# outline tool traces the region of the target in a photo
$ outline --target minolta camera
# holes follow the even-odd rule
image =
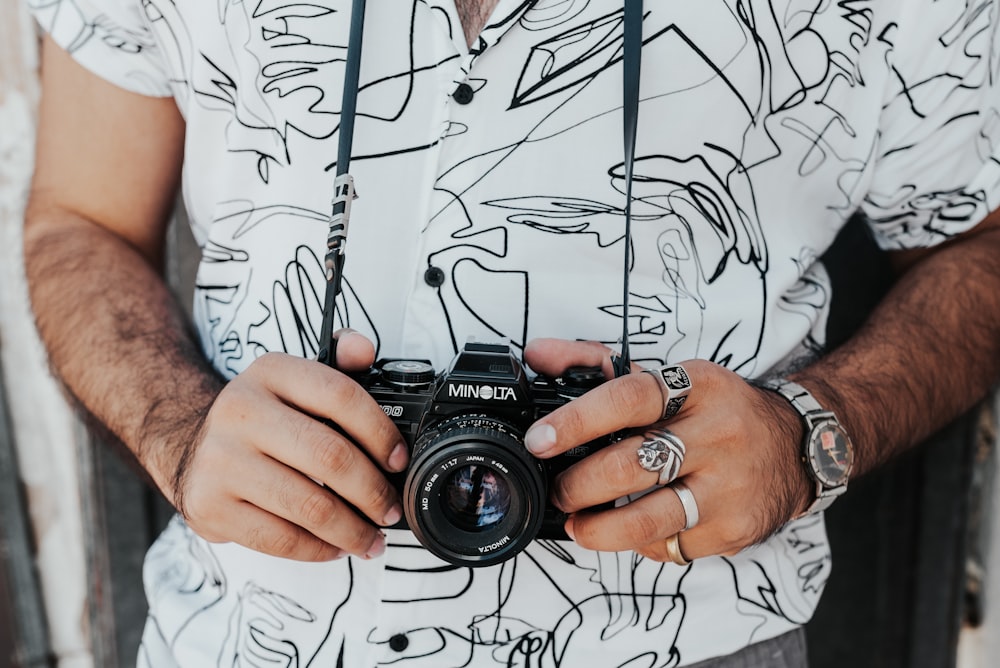
[[[530,379],[508,345],[468,342],[446,371],[438,375],[427,360],[398,359],[381,360],[357,380],[369,392],[398,427],[411,449],[411,464],[395,481],[401,492],[405,518],[394,528],[409,528],[427,549],[452,565],[485,566],[499,563],[519,553],[533,538],[567,538],[562,527],[565,516],[547,502],[550,484],[556,474],[610,442],[610,438],[594,441],[547,460],[536,459],[523,445],[523,434],[534,421],[604,381],[600,368],[576,367],[555,378],[540,376]]]

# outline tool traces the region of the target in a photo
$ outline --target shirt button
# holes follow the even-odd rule
[[[474,99],[474,91],[472,87],[465,83],[461,83],[453,93],[453,99],[458,103],[462,105],[467,105]]]
[[[395,634],[389,640],[389,645],[392,650],[396,652],[402,652],[408,648],[409,640],[405,634]]]
[[[445,272],[441,269],[435,266],[431,266],[424,272],[424,280],[429,286],[437,288],[441,286],[445,281]]]

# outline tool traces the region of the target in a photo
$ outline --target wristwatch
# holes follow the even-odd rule
[[[833,412],[824,410],[812,395],[799,384],[782,378],[776,378],[760,381],[759,386],[776,392],[786,399],[802,417],[805,428],[805,433],[802,446],[802,459],[808,474],[816,485],[816,499],[800,517],[819,512],[829,507],[835,499],[846,491],[849,477],[853,467],[854,453],[852,441]]]

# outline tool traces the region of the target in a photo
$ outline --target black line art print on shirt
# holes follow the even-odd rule
[[[646,362],[704,357],[749,377],[821,348],[831,285],[818,259],[845,219],[861,207],[884,246],[924,245],[946,238],[983,213],[1000,172],[992,151],[1000,136],[1000,116],[973,92],[999,75],[991,19],[997,0],[920,0],[914,3],[796,0],[707,0],[699,3],[645,2],[640,124],[635,173],[629,331],[635,359]],[[471,335],[523,345],[534,336],[597,339],[613,345],[621,332],[624,194],[620,89],[622,14],[620,3],[601,0],[502,0],[472,49],[467,48],[452,0],[371,3],[353,164],[359,174],[353,257],[349,262],[337,322],[371,336],[383,355],[426,344],[441,363]],[[404,533],[392,532],[385,563],[335,562],[318,568],[262,562],[232,546],[208,545],[176,520],[146,561],[151,614],[139,661],[155,668],[204,641],[216,665],[279,665],[674,666],[716,650],[705,629],[722,625],[739,644],[775,635],[807,621],[830,572],[830,554],[820,518],[791,523],[765,544],[730,558],[703,559],[684,569],[622,554],[592,553],[568,543],[538,542],[504,565],[479,571],[442,565]],[[77,55],[145,92],[173,93],[189,125],[184,196],[203,255],[193,304],[203,347],[216,369],[233,376],[266,351],[315,356],[323,290],[322,254],[339,119],[349,1],[28,0]],[[962,170],[970,152],[987,165],[979,176]],[[462,104],[450,96],[460,82],[472,89],[472,103]],[[420,278],[430,266],[446,278],[432,287]],[[206,641],[202,629],[226,631]]]

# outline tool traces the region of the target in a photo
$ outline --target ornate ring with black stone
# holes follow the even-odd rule
[[[692,388],[691,380],[685,368],[679,364],[672,364],[642,371],[651,375],[657,380],[663,400],[663,408],[660,421],[672,418],[679,412]]]

